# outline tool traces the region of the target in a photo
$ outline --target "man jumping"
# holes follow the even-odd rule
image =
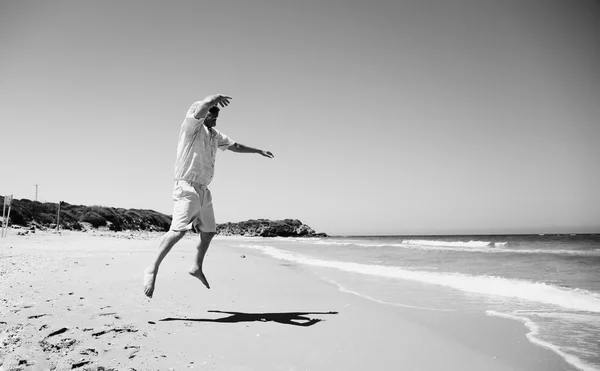
[[[216,233],[216,227],[211,194],[208,186],[213,179],[216,154],[217,148],[240,153],[256,153],[269,158],[274,158],[273,154],[269,151],[254,148],[235,142],[215,128],[220,109],[218,106],[224,107],[228,106],[232,98],[224,95],[207,96],[204,100],[193,103],[187,113],[180,130],[175,167],[175,181],[173,195],[174,203],[172,223],[168,232],[164,234],[160,241],[158,254],[153,262],[144,272],[144,294],[151,298],[153,294],[159,267],[162,261],[176,243],[190,230],[200,233],[200,240],[197,246],[196,258],[189,274],[197,278],[208,288],[210,287],[202,269],[204,258],[212,239]]]

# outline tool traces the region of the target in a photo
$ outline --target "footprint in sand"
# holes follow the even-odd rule
[[[44,352],[49,353],[68,353],[72,351],[78,343],[78,341],[74,339],[70,338],[54,339],[49,338],[45,338],[39,342],[39,344]]]
[[[68,329],[65,327],[62,328],[57,330],[53,332],[46,336],[46,338],[52,337],[63,333],[67,331]]]
[[[112,312],[113,313],[101,313],[97,315],[103,317],[107,316],[111,316],[116,319],[118,320],[122,318],[116,313]]]
[[[92,336],[96,338],[103,335],[113,332],[114,333],[119,334],[127,332],[130,333],[134,332],[138,332],[138,329],[133,326],[125,326],[121,327],[108,327],[107,329],[92,333]]]
[[[81,361],[83,362],[74,363],[71,365],[71,369],[75,369],[81,367],[82,367],[92,362],[90,361]]]
[[[133,345],[129,345],[124,347],[125,350],[129,349],[133,349],[133,351],[131,351],[128,357],[130,359],[136,358],[135,357],[139,351],[140,350],[140,346]]]
[[[81,355],[96,356],[99,354],[98,351],[92,348],[86,348],[88,349],[81,350],[80,353]]]
[[[37,315],[33,315],[28,317],[28,319],[36,319],[44,316],[48,316],[50,314],[41,314]]]
[[[18,324],[7,329],[3,333],[3,337],[2,342],[3,346],[7,353],[12,353],[19,346],[21,342],[21,338],[20,334],[24,327],[22,324]]]

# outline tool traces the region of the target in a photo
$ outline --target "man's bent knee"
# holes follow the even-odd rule
[[[181,239],[185,235],[187,231],[185,230],[177,231],[173,230],[169,230],[165,235],[166,238],[169,239],[173,239],[177,240]]]
[[[200,234],[203,241],[208,241],[212,240],[212,239],[216,234],[216,232],[202,232],[201,230]]]

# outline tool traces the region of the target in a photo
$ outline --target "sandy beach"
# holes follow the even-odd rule
[[[143,271],[155,254],[160,234],[62,232],[61,236],[45,231],[18,237],[15,230],[9,230],[8,237],[0,241],[0,370],[248,370],[575,370],[556,354],[528,341],[524,325],[511,320],[474,313],[431,311],[381,304],[340,290],[300,265],[275,259],[234,246],[235,237],[216,237],[207,254],[205,272],[211,286],[210,291],[187,273],[194,255],[195,236],[188,236],[177,245],[162,264],[153,299],[145,298],[142,289]]]

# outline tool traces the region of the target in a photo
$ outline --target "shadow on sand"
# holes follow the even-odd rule
[[[271,313],[253,313],[231,312],[214,310],[210,310],[207,312],[229,314],[229,316],[215,319],[205,319],[201,318],[197,319],[191,318],[164,318],[159,321],[179,321],[202,322],[234,323],[247,322],[275,322],[288,325],[302,326],[306,327],[311,326],[323,320],[322,319],[306,317],[310,315],[338,314],[338,312],[305,312]]]

